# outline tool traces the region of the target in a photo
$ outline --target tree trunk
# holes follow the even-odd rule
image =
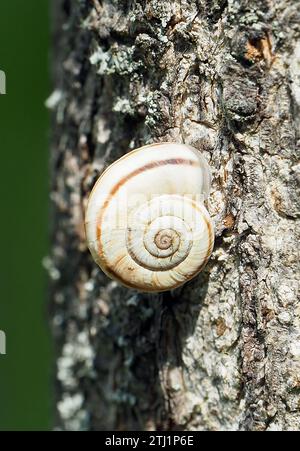
[[[299,281],[299,155],[296,148],[299,141],[300,65],[300,2],[296,0],[210,0],[54,0],[54,90],[47,104],[53,109],[54,125],[52,153],[53,252],[47,263],[51,279],[51,306],[52,324],[57,346],[57,428],[70,430],[300,430],[300,306],[297,302]],[[202,151],[213,170],[213,187],[209,202],[209,211],[215,222],[216,240],[214,251],[205,271],[182,288],[159,295],[139,294],[108,279],[93,262],[85,244],[84,211],[91,188],[102,170],[130,149],[158,141],[185,142]]]

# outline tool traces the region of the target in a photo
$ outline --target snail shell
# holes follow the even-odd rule
[[[95,261],[107,275],[128,287],[147,292],[158,292],[176,288],[192,278],[200,272],[209,258],[213,248],[214,240],[213,224],[203,203],[209,194],[211,181],[210,169],[204,157],[195,149],[187,145],[171,143],[160,143],[140,148],[130,152],[115,162],[100,176],[93,189],[88,202],[85,225],[88,246]]]

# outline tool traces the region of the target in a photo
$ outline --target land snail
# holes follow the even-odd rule
[[[211,173],[208,163],[199,151],[187,145],[175,143],[157,143],[134,150],[126,154],[108,167],[97,181],[89,197],[85,221],[87,244],[95,261],[106,275],[126,286],[142,292],[159,292],[174,289],[196,276],[203,269],[211,254],[214,243],[214,233],[213,224],[204,203],[209,194],[211,182]]]

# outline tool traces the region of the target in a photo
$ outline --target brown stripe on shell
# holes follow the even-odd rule
[[[102,218],[112,196],[114,196],[117,192],[124,184],[137,175],[151,169],[162,166],[167,165],[177,165],[182,164],[192,166],[200,166],[197,162],[180,158],[178,159],[173,159],[161,160],[157,162],[149,163],[133,171],[129,174],[121,179],[112,189],[109,194],[107,199],[104,203],[102,208],[98,215],[97,222],[97,238],[100,243]],[[99,249],[100,253],[102,249]]]
[[[103,250],[101,242],[101,227],[103,216],[112,196],[114,196],[123,185],[132,178],[145,171],[153,169],[157,167],[168,165],[177,165],[181,164],[195,167],[199,166],[198,162],[181,158],[176,159],[169,159],[157,161],[158,162],[149,163],[133,171],[129,174],[121,179],[112,189],[109,194],[107,199],[104,203],[102,208],[98,215],[97,222],[97,230],[98,252],[100,256],[103,255]],[[172,289],[176,288],[182,285],[186,282],[190,280],[204,268],[210,256],[213,245],[213,231],[210,223],[204,215],[203,216],[208,232],[208,237],[209,245],[204,260],[196,271],[184,282],[179,282],[171,288]],[[151,288],[142,287],[122,278],[120,274],[116,273],[112,268],[106,265],[103,269],[106,274],[129,288],[150,292],[157,291],[157,287]],[[160,291],[168,291],[170,288],[162,289],[160,287]],[[201,210],[195,205],[196,209],[201,212]]]

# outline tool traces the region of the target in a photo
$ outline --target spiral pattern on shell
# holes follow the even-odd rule
[[[87,242],[94,259],[107,275],[127,286],[142,291],[164,291],[178,287],[198,274],[206,263],[212,251],[214,241],[213,224],[203,203],[209,194],[211,179],[210,170],[206,161],[197,150],[183,144],[161,143],[140,148],[125,155],[110,166],[99,178],[90,196],[86,214],[86,225]]]

